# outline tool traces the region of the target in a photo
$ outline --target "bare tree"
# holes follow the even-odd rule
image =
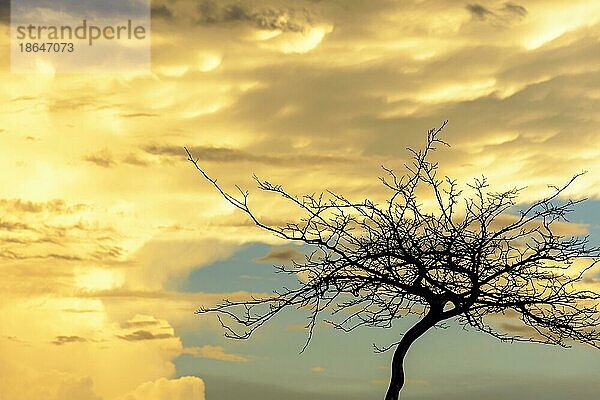
[[[463,193],[453,179],[438,177],[438,165],[428,160],[438,145],[448,145],[438,137],[447,123],[429,131],[424,149],[412,152],[412,162],[406,165],[406,173],[400,176],[385,167],[386,177],[379,179],[389,192],[388,200],[381,205],[368,200],[355,202],[335,193],[297,197],[291,195],[280,186],[255,178],[259,190],[279,195],[299,208],[306,215],[298,221],[276,226],[265,224],[248,206],[248,192],[239,189],[238,197],[229,194],[203,170],[187,149],[189,160],[229,203],[246,213],[257,226],[287,240],[308,245],[312,249],[303,261],[276,267],[279,271],[298,276],[298,287],[279,290],[272,295],[239,302],[225,301],[212,308],[200,309],[197,313],[217,313],[227,337],[245,339],[282,310],[291,307],[307,311],[308,346],[316,325],[324,313],[329,316],[324,321],[345,332],[364,326],[390,328],[394,321],[409,314],[422,316],[398,341],[380,351],[395,348],[391,365],[391,378],[385,400],[397,400],[405,381],[404,358],[411,345],[431,328],[443,326],[444,321],[453,320],[465,327],[472,327],[503,340],[536,342],[567,347],[576,342],[600,348],[600,321],[599,294],[582,286],[584,273],[600,262],[600,248],[590,245],[588,236],[565,236],[557,233],[557,227],[580,200],[562,199],[565,190],[580,174],[561,187],[550,186],[550,194],[513,215],[521,188],[497,193],[489,190],[486,178],[476,179]],[[531,330],[531,335],[517,335],[499,330],[493,318],[511,311]],[[429,195],[436,206],[425,207],[418,197]]]

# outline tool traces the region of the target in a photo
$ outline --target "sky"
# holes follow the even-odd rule
[[[224,298],[242,300],[285,284],[287,279],[274,273],[271,264],[284,262],[303,250],[261,231],[219,196],[185,158],[184,145],[224,188],[247,187],[254,212],[273,225],[295,219],[299,214],[278,199],[257,192],[252,174],[283,185],[290,193],[301,194],[332,190],[353,199],[383,199],[381,164],[399,171],[410,156],[406,148],[423,146],[427,130],[449,121],[442,137],[452,145],[435,153],[442,172],[464,184],[483,174],[497,190],[526,186],[521,198],[523,205],[548,193],[548,184],[561,184],[580,171],[588,171],[570,187],[567,195],[591,199],[573,214],[572,232],[588,231],[592,241],[600,241],[600,2],[581,0],[490,1],[422,0],[259,0],[254,1],[166,0],[152,2],[151,72],[63,74],[46,65],[35,73],[11,74],[8,56],[0,60],[0,400],[170,400],[379,399],[385,392],[391,353],[374,354],[372,343],[392,344],[412,321],[401,321],[391,330],[364,329],[347,335],[319,325],[310,348],[299,356],[306,337],[304,314],[292,311],[278,317],[248,341],[225,340],[220,324],[210,316],[195,316],[194,311]],[[579,345],[567,350],[532,344],[510,344],[452,325],[421,338],[408,354],[405,399],[590,399],[599,392],[600,352]],[[8,1],[0,0],[0,54],[9,55]],[[597,274],[587,280],[591,288],[600,288]]]

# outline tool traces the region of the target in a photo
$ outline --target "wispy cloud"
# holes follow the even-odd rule
[[[182,354],[186,354],[191,355],[196,357],[205,358],[228,362],[238,363],[242,363],[250,361],[249,357],[237,354],[232,353],[228,353],[220,346],[205,345],[200,347],[192,347],[183,349]]]

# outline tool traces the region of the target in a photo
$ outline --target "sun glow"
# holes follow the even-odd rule
[[[122,285],[124,279],[122,274],[112,270],[97,268],[93,268],[82,272],[75,277],[75,282],[78,287],[85,290],[105,290],[114,288]]]

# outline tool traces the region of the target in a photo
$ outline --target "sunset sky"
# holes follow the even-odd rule
[[[588,171],[568,190],[570,196],[591,198],[572,215],[568,228],[575,234],[589,233],[593,242],[600,240],[600,2],[588,0],[483,1],[373,0],[165,0],[152,2],[152,72],[60,74],[48,63],[36,73],[11,73],[9,60],[9,0],[0,0],[0,400],[267,400],[284,399],[351,400],[384,398],[392,353],[374,354],[372,343],[393,344],[411,321],[402,321],[391,330],[364,329],[347,335],[320,324],[309,350],[299,356],[306,337],[302,312],[284,313],[248,341],[229,341],[214,317],[193,315],[195,310],[225,298],[245,299],[252,293],[268,293],[287,281],[271,269],[303,251],[254,227],[245,216],[226,203],[186,160],[183,145],[189,148],[203,166],[226,189],[248,188],[255,213],[276,224],[298,216],[280,200],[257,192],[251,176],[255,173],[297,195],[332,190],[353,199],[382,199],[381,164],[399,171],[410,155],[405,148],[423,146],[427,130],[450,120],[443,137],[452,146],[435,154],[443,173],[467,183],[484,174],[497,190],[523,186],[523,204],[548,193],[547,184],[562,184],[579,171]],[[592,399],[600,392],[600,351],[579,345],[567,350],[542,345],[502,343],[486,335],[452,326],[421,338],[409,353],[404,400]],[[600,276],[598,270],[587,279],[591,288],[600,289]]]

